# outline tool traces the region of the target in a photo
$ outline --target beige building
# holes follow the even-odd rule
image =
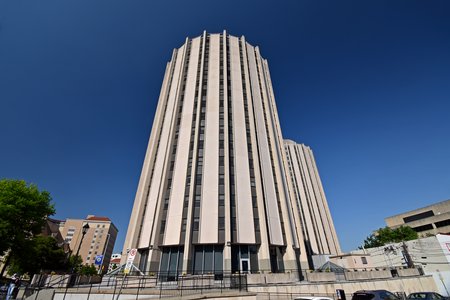
[[[298,144],[293,141],[285,140],[284,146],[286,152],[287,172],[289,176],[288,186],[291,193],[290,197],[292,204],[294,225],[298,238],[302,242],[309,257],[319,254],[327,254],[336,255],[341,253],[340,247],[334,225],[317,168],[312,150],[307,146],[303,144]]]
[[[202,36],[187,39],[181,47],[174,50],[171,60],[167,65],[156,113],[129,225],[123,253],[135,248],[139,250],[134,262],[143,272],[193,273],[252,272],[264,271],[279,272],[308,268],[308,259],[302,231],[294,228],[302,222],[294,218],[286,174],[286,157],[267,60],[262,57],[258,48],[251,45],[243,37],[237,38],[226,33],[212,34],[204,32]],[[334,243],[332,251],[328,243],[317,252],[326,249],[327,253],[337,251],[338,247]],[[122,263],[127,259],[124,254]],[[319,237],[324,231],[314,236]]]
[[[94,264],[96,255],[103,255],[103,270],[106,271],[108,267],[114,246],[118,231],[116,227],[109,218],[89,215],[84,219],[68,219],[60,224],[60,232],[65,241],[69,246],[72,255],[76,255],[77,252],[81,256],[83,264],[89,265]],[[83,226],[87,228],[86,224],[88,227],[85,234],[83,236]]]
[[[415,230],[422,238],[428,235],[445,234],[450,234],[450,200],[446,200],[432,205],[410,211],[386,218],[385,219],[387,226],[391,228],[396,228],[400,226],[408,226]]]

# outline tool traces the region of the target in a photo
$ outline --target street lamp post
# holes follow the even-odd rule
[[[86,223],[82,228],[82,236],[79,244],[78,247],[76,254],[76,257],[78,257],[81,246],[85,235],[89,229],[90,228],[88,223]]]
[[[81,234],[82,234],[75,256],[75,260],[74,262],[76,262],[79,255],[79,253],[84,237],[90,228],[88,223],[86,223],[86,224],[82,226],[82,230]],[[69,286],[74,286],[77,276],[74,276],[75,270],[75,263],[74,263],[72,267],[72,274],[70,275],[68,285],[67,283],[66,291]],[[63,299],[64,300],[65,298],[65,294]]]
[[[72,269],[72,273],[74,273],[75,272],[76,262],[79,255],[79,253],[84,237],[89,229],[90,228],[88,223],[86,223],[86,224],[82,226],[82,230],[81,232],[82,236],[81,237],[80,242],[77,249],[73,263]]]

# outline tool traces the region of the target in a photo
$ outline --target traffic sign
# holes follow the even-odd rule
[[[102,265],[103,259],[103,255],[97,255],[95,256],[95,260],[94,264],[97,265]]]
[[[123,272],[125,273],[123,274],[128,274],[130,271],[133,264],[131,263],[133,262],[127,262]]]
[[[137,253],[137,249],[135,247],[128,252],[128,255],[126,265],[123,272],[125,273],[123,274],[128,274],[130,271],[133,265],[133,262]]]
[[[137,253],[137,249],[136,248],[132,248],[134,249],[131,249],[128,255],[127,262],[131,262],[131,264],[134,260]]]

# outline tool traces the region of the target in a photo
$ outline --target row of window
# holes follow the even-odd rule
[[[219,187],[218,196],[218,221],[219,239],[224,238],[225,226],[225,157],[224,159],[225,151],[225,131],[224,110],[225,112],[224,103],[224,81],[223,77],[224,63],[223,42],[223,38],[220,38],[219,51],[219,58],[220,62],[219,65],[220,69],[219,74],[219,174],[218,183]]]
[[[207,84],[209,57],[209,39],[207,35],[204,47],[200,47],[197,73],[194,112],[192,116],[192,127],[185,190],[181,231],[184,233],[186,229],[190,198],[193,197],[192,226],[193,231],[199,231],[201,201],[206,200],[201,198],[204,161],[204,146],[206,119]],[[232,109],[230,62],[230,50],[228,41],[226,45],[226,58],[228,121],[228,132],[225,132],[225,116],[224,73],[225,67],[224,40],[220,38],[220,64],[219,109],[219,165],[218,184],[219,188],[218,197],[219,214],[218,225],[220,231],[225,229],[225,133],[229,138],[228,146],[229,160],[229,166],[231,217],[232,236],[235,242],[237,236],[235,187],[234,164],[233,120]],[[244,50],[245,44],[242,40],[239,44],[241,75],[242,79],[241,83],[243,90],[248,159],[250,175],[251,193],[253,205],[253,213],[255,228],[258,235],[260,230],[256,186],[256,181],[252,148],[251,121],[249,98],[252,99],[250,81],[245,76],[244,66],[248,65],[248,57]],[[191,41],[187,44],[186,55],[181,78],[181,87],[175,117],[174,136],[170,150],[171,156],[168,162],[168,171],[165,181],[165,190],[160,219],[160,239],[165,233],[167,210],[169,205],[173,171],[174,171],[179,131],[189,64]],[[268,139],[272,170],[272,174],[276,179],[276,171],[269,132],[268,116],[270,109],[266,108],[263,101],[265,128]],[[285,232],[282,215],[280,199],[277,183],[274,179],[275,191],[278,204],[278,208],[283,236],[285,239]],[[259,91],[263,100],[262,91],[263,87],[261,70],[261,62],[257,60]],[[194,150],[194,143],[193,138],[196,132],[198,137],[197,144],[198,148]],[[194,194],[190,196],[191,182],[193,178]],[[173,80],[174,67],[172,63],[170,80]],[[193,161],[195,161],[195,171],[192,175]],[[160,135],[157,144],[158,150],[161,137]],[[164,118],[166,114],[167,102],[165,106]],[[152,168],[151,180],[155,171]],[[142,230],[142,223],[139,232],[139,237]],[[198,110],[197,101],[201,103]],[[170,81],[169,88],[173,83]]]
[[[260,234],[259,217],[257,201],[256,184],[253,159],[253,153],[251,139],[250,119],[248,107],[248,102],[247,87],[245,77],[244,67],[243,48],[245,44],[243,45],[239,42],[240,61],[241,69],[243,97],[244,103],[245,122],[246,130],[247,148],[249,168],[251,189],[251,193],[253,210],[253,215],[255,234],[256,242],[260,242],[261,239]],[[250,93],[251,95],[251,87],[249,87]]]
[[[302,186],[304,190],[307,200],[306,198],[307,207],[311,221],[314,225],[312,227],[312,231],[314,234],[314,238],[319,249],[324,249],[322,242],[319,236],[318,230],[321,223],[317,219],[317,214],[315,213],[311,203],[311,199],[315,199],[315,195],[311,195],[311,193],[314,193],[314,190],[311,191],[307,186],[307,182],[306,181],[309,176],[310,172],[309,167],[308,169],[308,164],[300,164],[301,176]],[[296,152],[297,157],[297,161],[301,162],[301,154],[298,152]],[[309,228],[308,232],[311,232],[311,228]]]
[[[413,227],[411,228],[417,232],[421,232],[435,229],[431,223],[423,225],[419,226]],[[428,211],[423,213],[412,216],[411,217],[410,222],[413,221],[419,220],[425,218],[424,216],[429,217],[434,215],[432,211]],[[439,222],[434,222],[435,227],[438,228],[444,227],[446,226],[450,226],[450,219],[445,219],[447,220],[437,221]]]
[[[294,154],[292,154],[291,150],[287,145],[286,147],[287,159],[289,167],[290,177],[293,183],[294,193],[297,201],[296,205],[299,213],[301,217],[301,222],[302,224],[301,229],[304,236],[306,240],[311,241],[310,235],[310,230],[306,230],[307,226],[305,212],[302,204],[299,190],[300,186],[297,181],[297,177],[293,171],[293,164],[291,156],[296,155],[298,160],[298,155],[294,148]],[[312,250],[311,243],[306,243],[307,251],[309,255],[312,255],[314,251]],[[300,178],[304,191],[306,191],[302,178]],[[310,208],[306,208],[309,212],[311,214]],[[315,226],[313,226],[313,230],[315,230]]]
[[[270,113],[270,108],[267,108],[264,100],[262,79],[261,77],[265,75],[264,72],[258,71],[265,69],[261,65],[260,61],[257,57],[256,62],[256,66],[258,70],[257,74],[259,87],[260,97],[261,98],[265,129],[269,148],[270,160],[272,171],[272,175],[274,179],[274,185],[277,203],[279,217],[283,239],[284,243],[286,243],[286,236],[282,212],[281,209],[281,203],[278,184],[275,167],[274,160],[273,147],[270,134],[269,127],[269,122],[270,116],[267,115]],[[267,85],[263,85],[266,89],[267,97],[270,93],[267,90]],[[265,77],[263,82],[269,82]]]
[[[166,227],[166,221],[169,202],[172,186],[172,181],[173,171],[175,163],[178,144],[179,133],[183,108],[185,89],[185,83],[187,78],[188,66],[188,59],[190,55],[191,44],[187,45],[184,68],[182,74],[184,83],[182,86],[181,92],[179,96],[178,106],[176,118],[176,125],[174,129],[174,137],[172,143],[172,147],[170,163],[169,171],[166,180],[166,186],[160,225],[160,243],[162,243]],[[184,218],[182,223],[185,228],[186,221]]]
[[[205,43],[205,51],[203,59],[202,86],[200,108],[199,131],[197,149],[197,159],[195,184],[195,200],[198,204],[198,206],[194,206],[193,223],[192,229],[193,231],[193,240],[196,241],[198,240],[198,236],[200,217],[200,208],[202,199],[201,196],[202,184],[203,166],[204,168],[203,162],[204,152],[203,154],[204,144],[204,132],[206,124],[206,106],[207,84],[208,69],[209,59],[209,37],[207,37]]]
[[[164,102],[164,106],[162,115],[161,126],[157,127],[159,131],[155,149],[155,154],[151,166],[152,166],[150,174],[149,183],[147,187],[147,191],[146,196],[144,199],[144,203],[142,211],[142,217],[137,237],[137,242],[139,243],[141,237],[145,216],[147,209],[149,198],[150,191],[155,171],[155,165],[158,157],[160,144],[161,144],[162,132],[162,126],[165,121],[167,111],[169,94],[170,88],[172,84],[173,79],[173,75],[175,67],[175,63],[178,52],[175,52],[173,63],[171,64],[170,73],[168,77],[169,81],[166,87],[166,93]]]

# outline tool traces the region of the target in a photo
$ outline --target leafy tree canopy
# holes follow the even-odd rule
[[[364,244],[361,248],[370,248],[383,246],[388,243],[399,242],[417,239],[419,235],[413,229],[407,226],[401,226],[395,229],[392,229],[388,227],[381,228],[376,231],[370,235],[364,240]]]
[[[68,265],[70,268],[70,272],[75,273],[82,275],[94,275],[98,274],[98,272],[97,268],[93,265],[82,264],[82,258],[79,254],[78,256],[72,255],[74,256],[70,256]]]
[[[57,241],[52,237],[38,235],[26,241],[23,247],[16,249],[14,255],[12,255],[8,271],[11,274],[15,273],[24,274],[26,273],[31,274],[36,274],[43,270],[48,271],[66,271],[68,268],[67,256],[63,249],[57,245]]]
[[[75,273],[80,273],[83,266],[82,261],[83,263],[82,258],[80,255],[76,256],[75,255],[71,255],[69,258],[69,262],[70,272]]]
[[[4,255],[10,249],[13,256],[16,250],[19,251],[28,244],[31,237],[41,232],[44,222],[48,215],[54,215],[55,211],[50,194],[46,191],[39,191],[36,185],[28,184],[22,180],[17,180],[1,179],[0,184],[0,255]]]
[[[93,265],[83,265],[80,270],[79,274],[84,275],[94,275],[98,274],[98,272],[97,268]]]

